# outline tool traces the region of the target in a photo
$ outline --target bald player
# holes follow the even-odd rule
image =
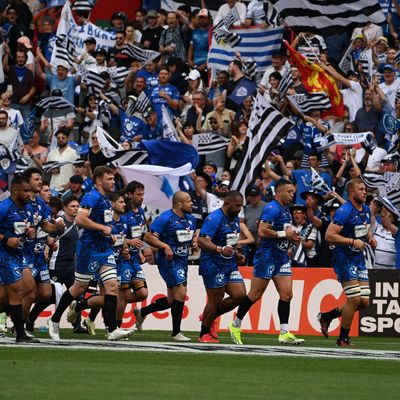
[[[192,208],[192,201],[190,195],[185,192],[179,191],[174,194],[172,201],[172,209],[165,211],[156,218],[145,235],[144,240],[151,246],[158,249],[157,259],[157,263],[160,274],[167,286],[167,296],[158,299],[153,303],[143,308],[135,313],[138,323],[142,324],[146,316],[154,312],[165,310],[171,308],[172,322],[172,339],[176,341],[188,341],[191,339],[182,334],[181,329],[181,324],[182,316],[187,289],[188,258],[190,249],[197,250],[197,239],[194,234],[196,227],[196,221],[194,217],[190,215]]]

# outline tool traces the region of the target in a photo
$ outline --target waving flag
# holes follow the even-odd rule
[[[287,96],[288,99],[292,104],[300,113],[304,114],[312,111],[319,110],[325,110],[331,108],[331,103],[326,93],[322,92],[322,93],[297,94]]]
[[[163,129],[163,139],[173,141],[180,141],[175,127],[167,110],[166,110],[165,106],[162,106]]]
[[[258,71],[264,71],[272,65],[272,55],[279,51],[281,46],[282,40],[283,29],[279,27],[266,29],[260,28],[234,29],[230,30],[236,32],[242,39],[240,43],[236,46],[234,50],[225,46],[218,45],[217,41],[213,37],[208,57],[208,63],[211,68],[217,70],[226,70],[229,64],[235,57],[235,52],[239,52],[244,59],[255,59]]]
[[[364,26],[369,22],[376,24],[381,24],[385,22],[385,17],[378,0],[344,0],[326,1],[304,0],[269,0],[278,13],[280,17],[284,19],[284,23],[296,31],[301,32],[311,31],[321,35],[331,35],[346,31],[351,31],[355,28]]]
[[[131,44],[125,44],[125,46],[122,51],[122,54],[128,55],[131,58],[138,61],[143,64],[144,64],[157,58],[161,53],[151,50],[147,50]]]
[[[333,77],[326,72],[318,65],[309,61],[302,55],[296,51],[293,47],[289,45],[287,41],[284,41],[292,56],[293,61],[298,68],[302,78],[303,85],[308,92],[325,92],[329,98],[331,103],[331,107],[329,114],[337,116],[343,116],[345,111],[342,96]]]
[[[278,87],[278,91],[281,98],[283,98],[286,94],[287,90],[293,85],[293,81],[292,74],[290,68],[286,68],[283,74],[282,78],[279,83]]]
[[[24,144],[27,144],[32,137],[33,137],[35,130],[35,126],[36,126],[35,122],[36,114],[36,109],[34,108],[25,120],[19,131],[21,137]]]
[[[229,143],[229,139],[224,136],[214,132],[207,132],[205,133],[195,134],[193,137],[192,144],[197,150],[200,155],[205,155],[219,151],[226,148]]]
[[[71,108],[75,109],[75,106],[67,100],[62,97],[56,96],[51,96],[45,98],[37,103],[37,107],[47,110],[48,109],[66,109]]]

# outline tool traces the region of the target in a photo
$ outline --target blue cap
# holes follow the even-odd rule
[[[393,65],[389,64],[386,64],[382,69],[383,72],[385,69],[389,69],[395,72],[396,70],[396,69]]]

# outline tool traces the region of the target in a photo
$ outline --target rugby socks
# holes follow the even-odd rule
[[[117,321],[117,326],[119,329],[122,325],[122,320],[117,320],[116,323]]]
[[[325,320],[331,322],[332,320],[341,316],[341,313],[338,308],[335,308],[327,312],[323,313],[321,313],[321,317]]]
[[[94,322],[101,309],[99,308],[91,308],[89,315],[90,316],[88,316],[91,321]]]
[[[172,323],[173,328],[172,335],[173,336],[178,335],[176,334],[180,333],[181,327],[181,323],[184,305],[184,302],[182,302],[177,300],[173,300],[171,307]]]
[[[88,304],[88,300],[90,299],[83,299],[83,300],[78,302],[75,307],[75,310],[76,312],[80,312],[89,308],[91,307]]]
[[[64,312],[72,302],[75,299],[67,289],[63,294],[60,300],[59,304],[51,318],[52,322],[57,323],[59,323],[62,315]]]
[[[18,304],[20,305],[9,305],[10,316],[15,328],[16,336],[17,339],[22,338],[26,336],[25,329],[24,331],[23,317],[22,304]]]
[[[154,312],[165,310],[171,307],[168,302],[168,301],[167,297],[163,297],[156,300],[156,301],[145,307],[141,308],[140,313],[140,315],[144,318],[148,315]]]
[[[341,325],[340,330],[339,340],[340,339],[348,339],[349,337],[349,333],[350,329],[343,328]]]
[[[106,294],[104,299],[104,303],[103,312],[105,326],[108,328],[108,332],[113,332],[117,327],[116,317],[117,303],[117,296]]]
[[[290,311],[290,302],[279,300],[278,305],[278,314],[280,321],[280,326],[281,334],[285,333],[289,331],[288,324],[289,317]]]
[[[246,295],[239,306],[236,316],[235,321],[234,319],[233,325],[236,327],[240,327],[242,321],[244,317],[253,305],[255,303]]]
[[[9,305],[5,305],[7,306],[0,307],[0,313],[6,313],[8,317],[10,314],[10,312]]]
[[[201,330],[199,336],[201,337],[206,334],[210,334],[210,327],[207,327],[202,324],[201,325]]]

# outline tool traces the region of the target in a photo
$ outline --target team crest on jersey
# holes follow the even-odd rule
[[[185,277],[185,273],[184,269],[181,269],[181,268],[177,270],[177,273],[176,273],[179,278],[184,279]]]
[[[224,281],[224,275],[222,274],[217,274],[215,278],[215,282],[218,284],[222,284]]]
[[[99,263],[96,261],[93,262],[88,265],[88,269],[90,272],[94,272],[98,270],[99,268]]]

